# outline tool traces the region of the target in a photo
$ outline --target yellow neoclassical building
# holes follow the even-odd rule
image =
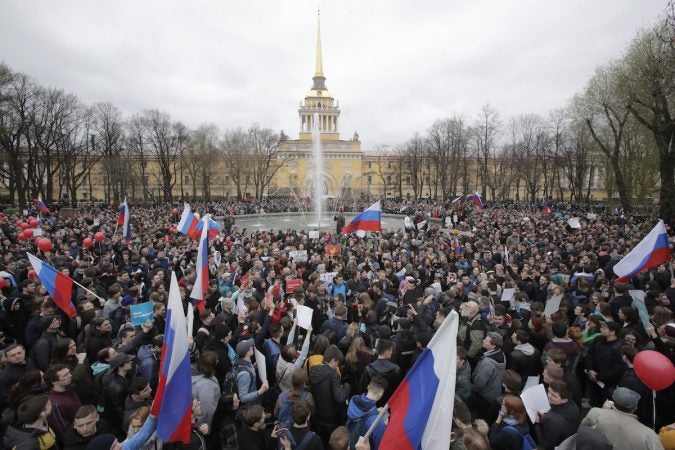
[[[327,88],[323,67],[320,26],[320,21],[317,26],[317,31],[315,71],[311,88],[302,101],[298,109],[298,125],[299,133],[297,139],[284,138],[279,145],[279,157],[283,165],[277,172],[272,181],[273,189],[279,193],[294,193],[300,196],[308,196],[313,192],[314,174],[316,170],[313,154],[312,128],[317,117],[320,134],[320,146],[323,154],[322,171],[319,177],[322,191],[327,195],[351,197],[361,192],[364,184],[364,157],[357,131],[348,140],[340,139],[340,104]]]

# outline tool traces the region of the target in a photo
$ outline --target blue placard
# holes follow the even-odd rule
[[[153,319],[153,302],[150,301],[148,302],[132,305],[130,308],[132,325],[137,326],[141,325],[148,321]]]

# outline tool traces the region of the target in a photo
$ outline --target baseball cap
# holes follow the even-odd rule
[[[236,353],[241,357],[245,356],[248,352],[254,345],[254,341],[253,339],[250,339],[239,342],[236,347]]]
[[[629,408],[636,408],[641,397],[638,393],[630,389],[623,387],[617,387],[612,396],[612,400],[617,404],[624,407]]]

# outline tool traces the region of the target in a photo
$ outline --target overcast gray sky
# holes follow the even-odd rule
[[[504,119],[522,113],[545,113],[561,106],[583,87],[597,66],[620,56],[639,28],[651,26],[667,5],[665,0],[494,0],[456,1],[342,0],[320,3],[324,69],[328,88],[340,102],[342,138],[349,138],[357,129],[367,151],[380,144],[399,145],[415,132],[423,133],[435,119],[461,113],[471,120],[483,104],[490,101]],[[204,122],[215,123],[221,130],[255,123],[298,136],[297,106],[309,89],[314,69],[317,1],[133,0],[74,0],[70,1],[0,0],[0,59],[15,70],[29,74],[42,83],[74,93],[85,102],[112,101],[127,115],[152,107],[165,111],[193,128]]]

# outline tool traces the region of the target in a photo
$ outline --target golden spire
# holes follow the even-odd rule
[[[318,10],[317,29],[316,55],[315,76],[323,76],[322,53],[321,46],[320,23],[320,9]]]

